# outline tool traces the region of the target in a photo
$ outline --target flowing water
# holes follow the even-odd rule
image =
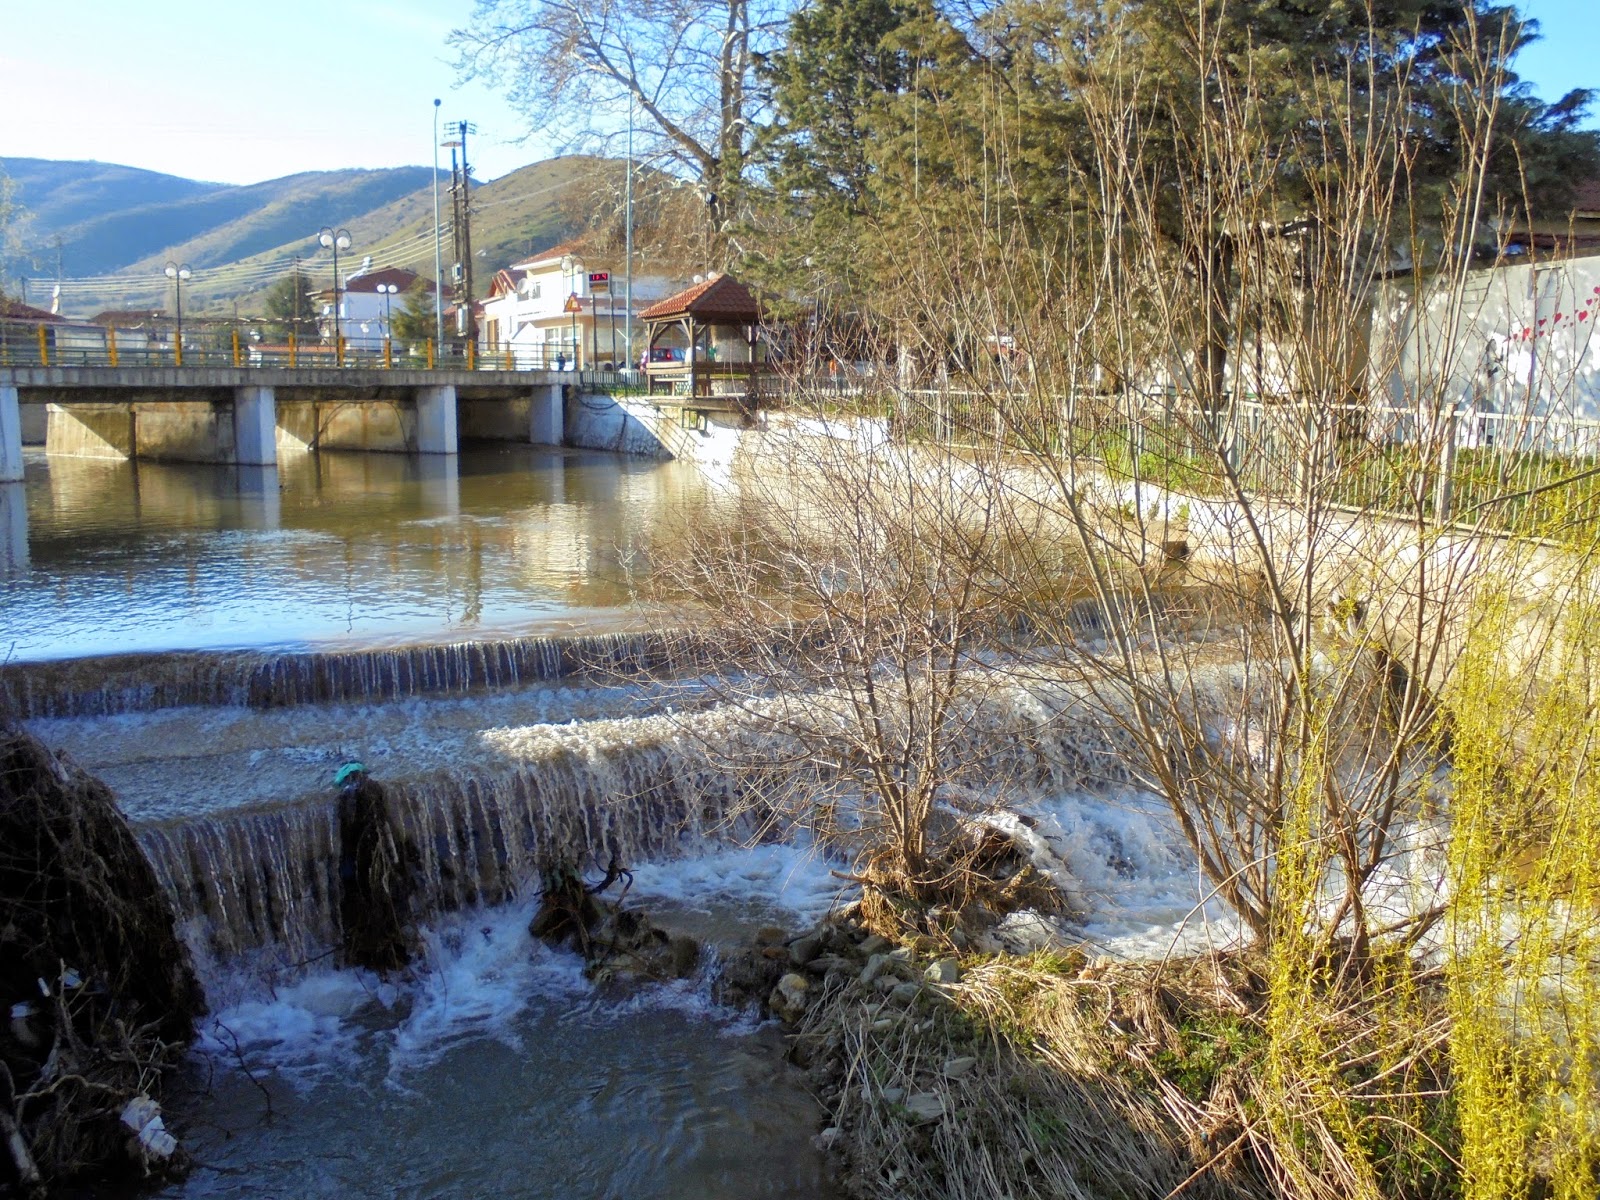
[[[669,645],[628,614],[641,534],[719,503],[683,469],[595,455],[499,449],[464,454],[454,471],[399,456],[306,456],[264,478],[231,470],[29,459],[24,552],[12,532],[0,619],[12,661],[0,667],[0,702],[112,786],[173,901],[200,965],[213,1012],[170,1116],[202,1167],[171,1196],[826,1196],[822,1158],[809,1141],[820,1115],[764,1030],[709,1001],[716,947],[766,923],[798,928],[827,910],[841,884],[799,841],[735,849],[766,817],[762,790],[728,761],[740,720],[699,697],[694,677],[703,649]],[[1202,891],[1161,810],[1130,787],[1115,732],[1088,717],[1073,687],[1040,674],[1030,685],[995,690],[969,748],[1077,909],[1069,934],[1116,953],[1164,953]],[[667,926],[708,940],[713,949],[701,978],[616,996],[587,983],[574,960],[533,942],[526,933],[539,861],[556,850],[596,868],[614,857],[638,868],[633,896]],[[356,758],[387,786],[426,912],[422,962],[389,981],[332,965],[338,938],[339,841],[332,773]],[[1187,937],[1230,939],[1237,931],[1191,920]]]
[[[784,1064],[776,1033],[708,1001],[706,978],[610,996],[585,980],[574,956],[550,951],[527,935],[530,903],[440,917],[426,930],[424,969],[396,982],[349,970],[320,970],[269,989],[241,970],[219,976],[195,1068],[184,1082],[194,1107],[184,1130],[200,1169],[165,1195],[189,1198],[282,1197],[785,1197],[801,1200],[831,1195],[821,1156],[810,1143],[820,1112]],[[700,864],[717,873],[716,894],[669,866],[638,872],[636,892],[662,920],[712,938],[733,936],[753,920],[803,921],[824,912],[837,886],[823,866],[782,847],[711,855]]]

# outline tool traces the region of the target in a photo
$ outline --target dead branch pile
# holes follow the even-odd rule
[[[189,1040],[206,1005],[186,949],[176,933],[172,909],[107,787],[12,723],[0,722],[0,996],[11,1016],[0,1038],[0,1182],[10,1177],[28,1192],[73,1177],[132,1177],[172,1169],[181,1157],[162,1125],[152,1094]]]

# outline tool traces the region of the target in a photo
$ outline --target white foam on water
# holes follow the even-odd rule
[[[1013,813],[995,812],[985,819],[1029,847],[1034,863],[1064,891],[1076,914],[1065,926],[1095,951],[1119,958],[1142,959],[1238,944],[1244,934],[1228,907],[1210,892],[1162,799],[1131,789],[1108,794],[1075,793],[1032,799]]]
[[[619,1019],[644,1011],[671,1009],[703,1019],[709,1029],[730,1034],[749,1033],[755,1018],[719,1006],[710,998],[716,950],[706,947],[701,972],[694,978],[613,990],[598,987],[584,976],[584,964],[577,954],[549,948],[527,932],[537,899],[454,914],[436,919],[421,931],[421,953],[415,966],[386,980],[369,971],[326,966],[286,986],[244,981],[236,968],[216,968],[225,976],[208,982],[208,992],[239,997],[204,1022],[199,1049],[219,1060],[272,1071],[302,1087],[344,1072],[367,1055],[387,1055],[387,1084],[404,1088],[407,1074],[434,1062],[465,1039],[492,1038],[519,1045],[518,1020],[534,1006],[554,1007],[565,1021],[592,1022]],[[651,900],[703,911],[751,909],[801,926],[819,919],[834,904],[846,885],[830,873],[831,863],[801,846],[775,845],[713,851],[700,858],[639,867],[628,900],[648,910]]]
[[[219,1010],[201,1021],[197,1048],[211,1056],[225,1061],[240,1061],[251,1069],[270,1067],[292,1082],[305,1084],[352,1067],[366,1053],[371,1028],[355,1019],[362,1011],[390,1012],[400,1000],[398,988],[363,970],[320,970],[290,985],[257,989],[261,993]]]
[[[542,1001],[571,1002],[591,997],[595,988],[583,975],[583,961],[575,954],[551,950],[527,933],[538,902],[533,901],[456,915],[422,931],[423,964],[410,991],[413,1007],[395,1031],[391,1071],[424,1064],[464,1037],[492,1036],[516,1045],[515,1021],[532,1003]]]
[[[732,906],[768,912],[775,919],[801,926],[815,923],[842,899],[853,894],[853,886],[832,873],[841,866],[810,846],[789,844],[718,849],[697,857],[645,865],[634,869],[634,885],[629,897],[670,902],[687,910],[704,913]]]

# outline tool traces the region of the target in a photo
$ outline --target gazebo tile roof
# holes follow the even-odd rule
[[[646,321],[666,320],[687,316],[702,320],[725,321],[757,321],[761,316],[760,304],[747,286],[726,274],[716,274],[689,288],[646,308],[639,317]]]

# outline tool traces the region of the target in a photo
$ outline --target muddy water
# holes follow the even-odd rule
[[[274,469],[27,456],[23,507],[0,523],[0,656],[17,661],[148,651],[387,644],[603,625],[633,600],[641,536],[665,521],[685,519],[713,502],[701,477],[681,465],[602,454],[499,445],[466,449],[457,460],[425,456],[321,453],[288,458]]]

